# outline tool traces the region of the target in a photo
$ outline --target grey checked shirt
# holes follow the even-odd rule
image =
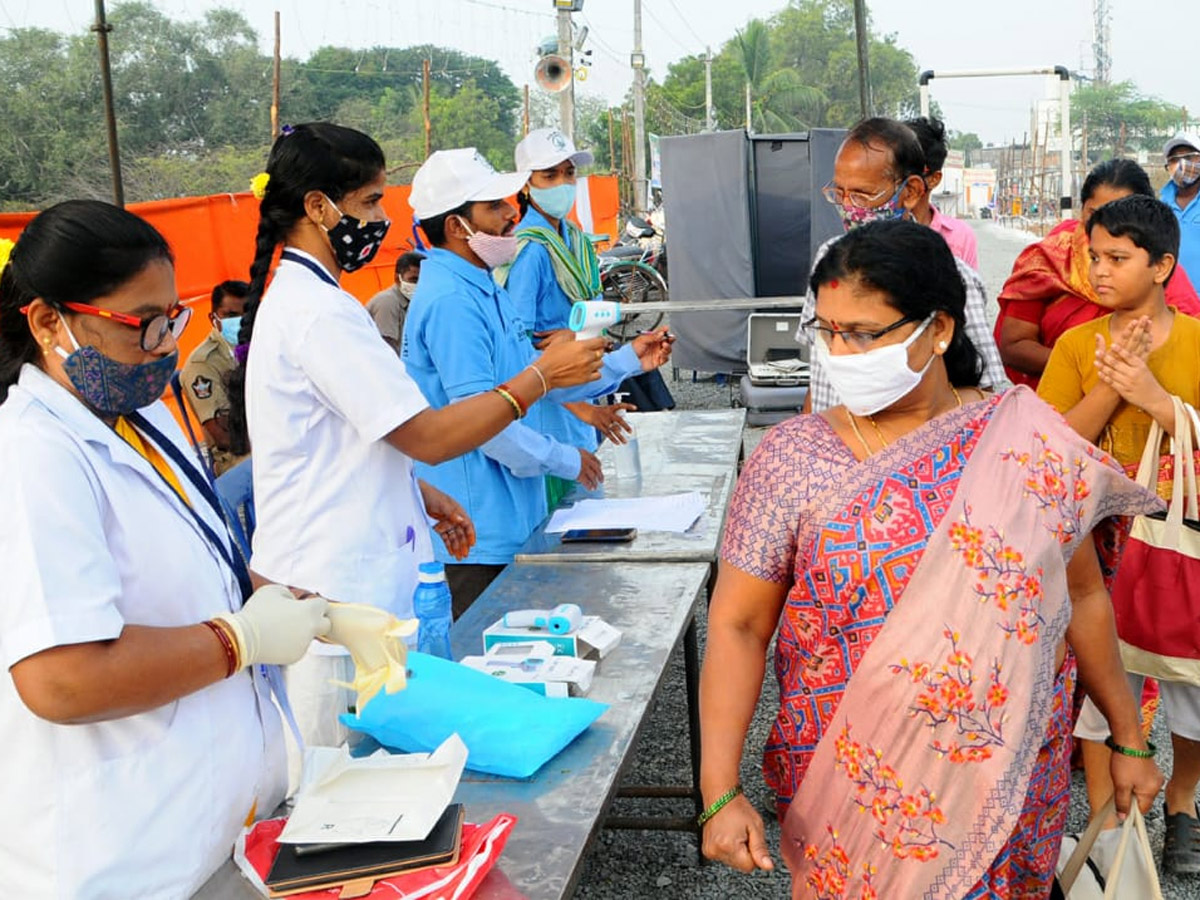
[[[956,257],[955,261],[966,289],[966,333],[985,363],[980,385],[985,388],[999,389],[1008,383],[986,312],[986,288],[978,273]],[[812,412],[816,413],[840,405],[840,400],[810,346],[810,390]],[[809,288],[802,309],[802,322],[806,323],[815,316],[815,297]],[[814,256],[813,270],[839,236],[821,244]],[[810,345],[810,339],[805,329],[799,328],[795,336],[802,345]]]

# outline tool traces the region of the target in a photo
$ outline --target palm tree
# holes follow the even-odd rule
[[[737,32],[734,41],[745,77],[746,131],[775,132],[795,131],[807,127],[807,123],[817,117],[827,98],[819,89],[803,84],[798,74],[792,69],[771,69],[770,32],[763,20],[756,19],[750,21],[744,29]]]

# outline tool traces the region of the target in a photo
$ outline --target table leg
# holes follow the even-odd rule
[[[692,766],[692,790],[695,813],[697,818],[703,810],[703,804],[700,788],[700,755],[701,751],[699,705],[699,684],[700,666],[696,620],[693,616],[684,634],[684,661],[691,762]],[[706,864],[701,850],[701,835],[697,828],[697,848],[700,865]]]

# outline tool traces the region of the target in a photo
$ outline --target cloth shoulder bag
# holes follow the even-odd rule
[[[1171,501],[1167,512],[1136,516],[1111,590],[1123,661],[1127,670],[1163,680],[1200,685],[1200,532],[1194,450],[1200,431],[1200,417],[1193,408],[1174,396],[1176,430],[1171,459],[1173,465]],[[1137,472],[1137,483],[1153,492],[1158,476],[1163,428],[1154,422]]]
[[[1132,804],[1130,812],[1121,826],[1111,865],[1104,874],[1089,860],[1089,854],[1101,832],[1101,825],[1116,809],[1112,799],[1094,816],[1086,831],[1078,838],[1073,850],[1068,849],[1071,836],[1064,838],[1050,900],[1122,900],[1127,897],[1142,900],[1164,900],[1143,816],[1136,802]]]

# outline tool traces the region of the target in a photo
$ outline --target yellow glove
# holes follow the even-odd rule
[[[333,627],[322,639],[328,642],[342,645],[349,650],[355,665],[355,679],[348,687],[357,692],[357,709],[361,710],[382,688],[390,695],[406,687],[406,645],[402,639],[415,633],[418,624],[416,620],[400,620],[387,611],[365,604],[329,602],[327,615]]]

